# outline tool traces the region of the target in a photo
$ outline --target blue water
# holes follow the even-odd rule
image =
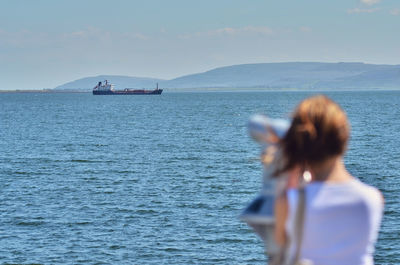
[[[93,96],[89,94],[44,94],[7,93],[0,96],[0,263],[87,264],[265,264],[262,242],[237,217],[243,207],[256,196],[261,184],[261,167],[258,159],[259,147],[247,137],[246,122],[251,114],[262,112],[274,117],[287,117],[298,101],[314,93],[308,92],[223,92],[219,93],[165,93],[160,96]],[[375,255],[376,264],[400,264],[399,204],[400,188],[399,170],[400,166],[400,91],[370,91],[366,92],[331,92],[327,94],[341,104],[348,114],[352,125],[352,136],[346,161],[349,171],[364,181],[379,188],[385,196],[385,215]]]

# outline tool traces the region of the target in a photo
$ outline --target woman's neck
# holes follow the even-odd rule
[[[311,173],[313,178],[311,179],[314,181],[337,182],[342,182],[347,181],[353,178],[346,169],[344,165],[343,161],[341,157],[337,157],[326,161],[323,163],[317,166],[313,166],[310,170]]]

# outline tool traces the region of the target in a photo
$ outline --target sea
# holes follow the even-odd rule
[[[275,118],[288,118],[296,105],[303,99],[311,95],[324,93],[339,103],[347,113],[351,124],[351,138],[345,162],[349,172],[361,180],[380,189],[385,197],[385,213],[374,256],[376,264],[400,264],[400,91],[296,91],[176,92],[165,91],[161,96],[94,96],[88,93],[0,93],[0,264],[266,264],[267,260],[261,240],[238,217],[242,210],[260,192],[262,168],[259,159],[261,147],[248,136],[246,124],[252,114],[262,113]]]

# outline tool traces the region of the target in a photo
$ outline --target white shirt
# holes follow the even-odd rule
[[[369,265],[373,264],[373,259],[374,245],[377,239],[383,211],[383,200],[378,190],[361,182],[357,179],[353,179],[342,183],[335,183],[313,182],[307,185],[305,189],[306,196],[303,234],[300,255],[300,259],[307,259],[312,261],[314,265]],[[289,206],[289,212],[286,227],[287,233],[289,237],[289,242],[295,242],[294,235],[294,228],[295,216],[298,200],[298,191],[294,189],[290,189],[287,193]],[[289,251],[289,255],[294,255],[296,248],[295,244],[291,244]]]

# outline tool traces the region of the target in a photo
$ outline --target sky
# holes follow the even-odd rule
[[[360,62],[378,64],[400,64],[400,0],[174,0],[0,0],[0,89],[32,89],[53,88],[64,83],[85,77],[101,75],[122,75],[170,79],[189,74],[207,71],[218,67],[239,64],[281,62]]]

